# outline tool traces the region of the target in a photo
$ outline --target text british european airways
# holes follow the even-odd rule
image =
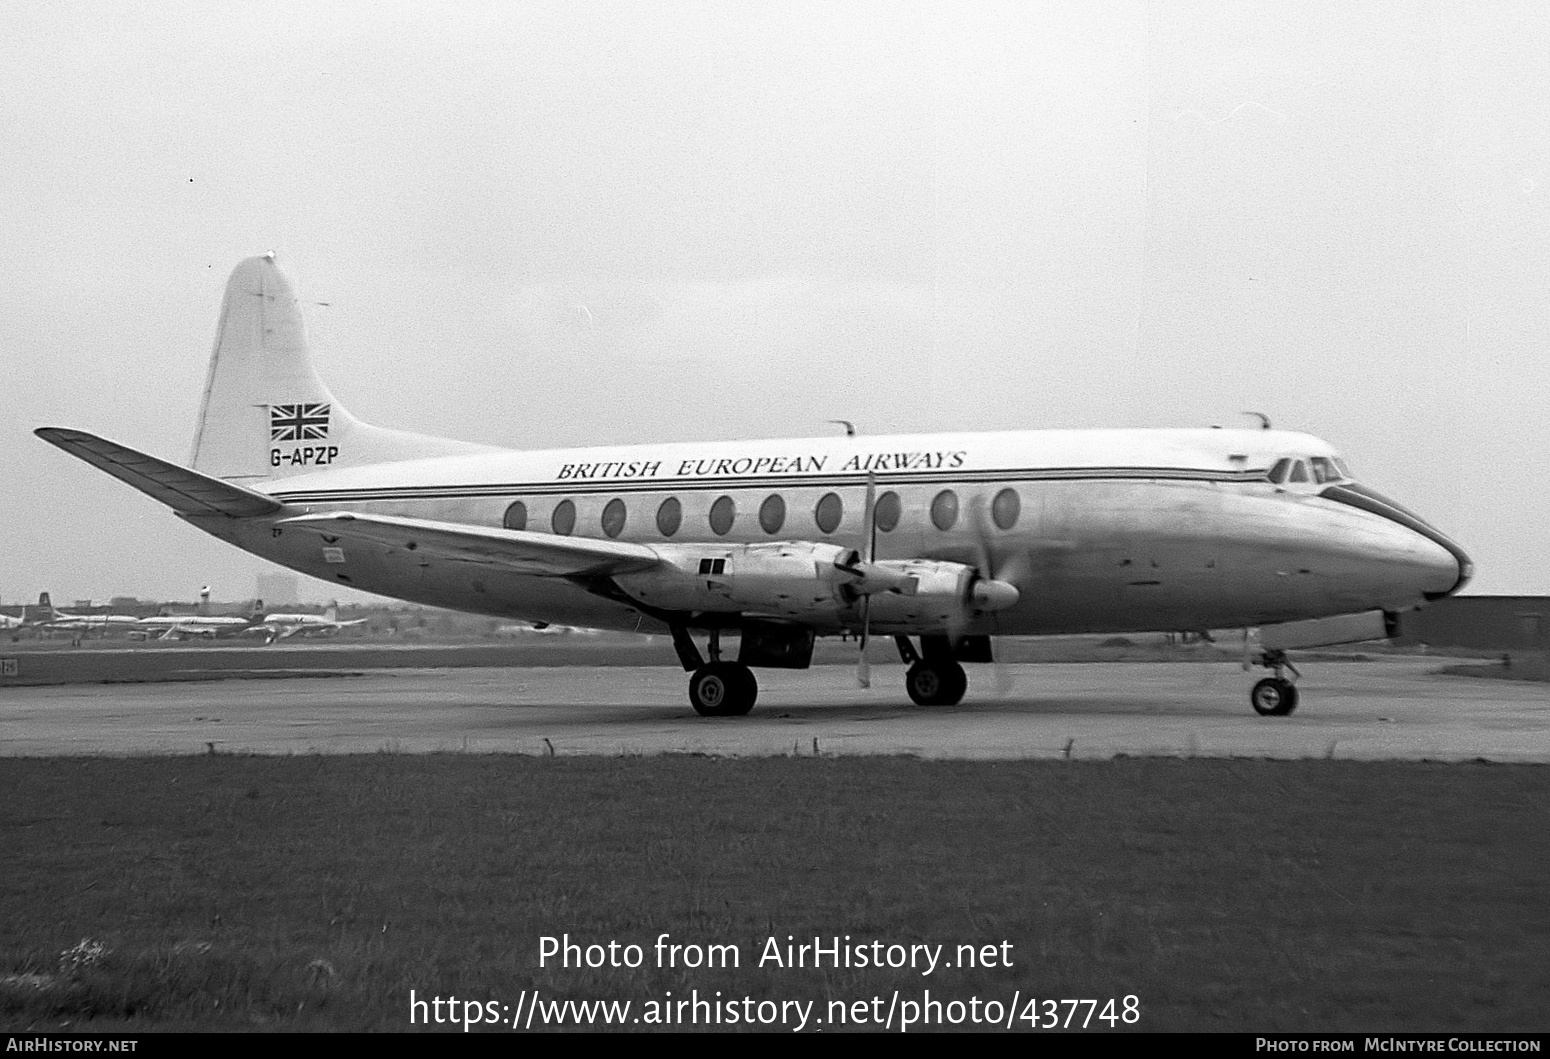
[[[781,456],[698,458],[677,461],[675,478],[695,477],[704,478],[823,473],[829,461],[829,455],[796,454]],[[840,472],[862,472],[954,469],[964,466],[966,456],[965,451],[909,452],[857,454],[849,457],[840,468]],[[661,461],[611,461],[591,463],[568,463],[561,465],[556,480],[623,480],[659,477],[663,465]]]

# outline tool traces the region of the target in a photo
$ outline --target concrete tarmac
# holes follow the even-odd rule
[[[760,700],[749,717],[701,719],[687,706],[686,674],[665,667],[401,669],[250,680],[12,688],[0,695],[0,756],[248,753],[489,752],[562,755],[692,753],[732,756],[909,754],[936,759],[1106,758],[1121,755],[1550,762],[1550,699],[1545,685],[1438,675],[1436,660],[1384,659],[1363,662],[1309,662],[1299,686],[1302,704],[1290,718],[1261,718],[1248,705],[1248,689],[1261,676],[1225,662],[1006,665],[1007,688],[998,695],[990,667],[970,666],[971,688],[964,704],[949,708],[917,708],[902,691],[903,666],[874,666],[871,690],[858,689],[850,669],[826,665],[802,672],[760,671]]]

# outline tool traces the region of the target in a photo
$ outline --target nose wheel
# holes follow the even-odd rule
[[[1285,716],[1292,713],[1299,701],[1298,691],[1294,683],[1283,675],[1285,671],[1290,671],[1294,677],[1300,675],[1282,650],[1267,650],[1257,664],[1274,671],[1275,675],[1261,680],[1254,685],[1250,698],[1252,707],[1260,716]]]
[[[1262,716],[1284,716],[1290,714],[1295,708],[1298,702],[1298,692],[1295,685],[1283,678],[1272,677],[1263,679],[1256,683],[1251,693],[1251,702],[1256,712]]]

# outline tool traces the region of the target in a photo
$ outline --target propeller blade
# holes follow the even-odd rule
[[[875,517],[876,503],[876,472],[868,472],[867,479],[863,523],[865,534],[865,546],[864,561],[869,564],[875,562],[877,530]]]
[[[992,664],[994,677],[995,693],[998,698],[1003,698],[1010,694],[1015,684],[1015,679],[1008,665],[996,657]]]
[[[876,477],[874,472],[869,472],[867,478],[863,522],[865,541],[865,551],[864,560],[866,567],[871,568],[875,560],[876,548],[876,522],[875,517],[876,495]],[[863,689],[870,688],[870,664],[866,654],[869,638],[870,610],[870,592],[861,597],[861,629],[857,668],[857,683]]]
[[[998,578],[990,545],[990,516],[984,494],[976,494],[973,500],[977,550],[981,579],[971,587],[971,597],[982,610],[997,611],[1015,606],[1020,599],[1020,592],[1016,586]],[[999,698],[1008,695],[1015,682],[1011,672],[992,645],[992,665],[995,695]]]
[[[870,687],[870,664],[866,654],[869,637],[869,626],[870,596],[866,596],[861,599],[862,622],[862,628],[859,644],[859,649],[856,676],[858,686],[865,689]]]

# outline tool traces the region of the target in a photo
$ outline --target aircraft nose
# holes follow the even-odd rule
[[[1466,554],[1450,541],[1444,544],[1431,534],[1422,533],[1426,541],[1424,548],[1424,557],[1417,560],[1419,580],[1424,598],[1430,601],[1440,599],[1456,593],[1467,583],[1473,573],[1473,564]]]
[[[1423,597],[1429,601],[1455,594],[1469,581],[1474,571],[1473,562],[1457,543],[1401,504],[1375,491],[1354,483],[1348,482],[1330,486],[1321,492],[1321,496],[1383,517],[1410,530],[1423,539],[1413,557]]]

